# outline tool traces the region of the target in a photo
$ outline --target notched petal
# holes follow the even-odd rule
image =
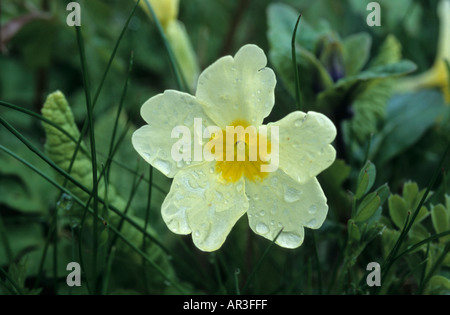
[[[193,243],[201,250],[206,251],[213,251],[220,248],[237,220],[248,210],[248,201],[245,195],[245,190],[243,178],[236,183],[227,183],[220,179],[220,174],[215,173],[214,162],[195,166],[180,171],[175,177],[171,189],[162,206],[162,217],[171,231],[178,234],[192,234]]]
[[[263,51],[255,45],[245,45],[238,51],[234,57],[228,56],[222,57],[206,69],[203,72],[199,77],[196,96],[201,103],[208,114],[220,128],[224,128],[236,120],[246,120],[250,125],[257,126],[261,125],[264,118],[268,116],[274,104],[274,91],[276,83],[276,78],[274,73],[271,69],[266,67],[267,59]]]
[[[254,232],[270,240],[274,239],[281,230],[276,242],[277,244],[286,248],[297,248],[302,244],[304,237],[304,227],[315,229],[320,228],[324,221],[328,211],[328,207],[326,203],[326,198],[316,178],[314,178],[304,184],[299,184],[281,170],[278,170],[268,175],[263,181],[258,183],[250,182],[246,182],[246,192],[249,199],[249,208],[248,212],[249,224]]]
[[[334,161],[336,157],[336,152],[334,148],[330,143],[336,138],[336,128],[329,118],[322,114],[311,111],[307,113],[297,111],[288,115],[277,122],[268,124],[270,133],[272,127],[277,126],[279,134],[278,146],[279,154],[279,168],[286,172],[290,176],[299,183],[305,183],[330,166]]]
[[[201,106],[194,97],[188,94],[172,90],[168,90],[163,93],[150,98],[141,108],[141,115],[147,124],[135,131],[132,137],[132,143],[136,151],[149,163],[160,171],[165,175],[172,178],[179,170],[191,165],[202,163],[204,161],[195,161],[194,154],[195,147],[202,149],[204,139],[202,138],[203,128],[212,124],[212,122],[203,110]],[[181,158],[176,159],[172,151],[175,144],[180,141],[186,144],[176,151],[181,157],[183,150],[187,153],[188,158]]]

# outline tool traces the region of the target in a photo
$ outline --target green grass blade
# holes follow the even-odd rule
[[[283,230],[283,227],[277,234],[273,240],[266,249],[261,257],[256,264],[249,276],[244,287],[241,292],[244,294],[246,293],[248,289],[250,284],[260,267],[263,261],[264,261],[268,254],[271,249],[275,243],[277,239]]]
[[[4,276],[6,280],[7,280],[11,283],[12,287],[16,290],[17,294],[21,295],[24,293],[21,290],[20,286],[14,281],[4,269],[0,266],[0,274]]]
[[[396,256],[407,235],[413,224],[415,219],[428,196],[438,177],[444,164],[445,160],[450,149],[450,142],[449,142],[435,171],[431,179],[423,196],[411,217],[405,224],[405,226],[395,244],[392,250],[383,264],[382,263],[381,269],[384,274],[388,274],[389,270],[394,262],[394,258],[401,258]]]
[[[96,91],[94,98],[92,102],[92,109],[94,109],[98,99],[101,89],[102,91],[103,84],[106,78],[116,54],[120,43],[137,8],[140,0],[138,0],[132,10],[128,17],[116,42],[106,68],[104,72],[99,86]],[[82,140],[86,134],[89,123],[88,119],[86,119],[80,132],[79,140],[77,140],[75,149],[73,153],[71,161],[68,169],[68,173],[70,173],[72,169],[77,154],[81,146]]]
[[[13,104],[2,101],[0,101],[0,105],[26,114],[32,117],[36,118],[45,123],[50,125],[65,135],[67,138],[76,143],[78,140],[76,139],[64,129],[59,125],[39,114],[32,111]],[[89,152],[83,152],[88,155],[89,155]]]
[[[90,93],[90,85],[85,53],[83,36],[82,35],[81,27],[75,27],[80,57],[84,87],[86,99],[86,104],[89,134],[91,152],[92,172],[92,187],[93,201],[94,217],[98,217],[98,195],[97,166],[96,148],[94,131],[93,110]],[[93,230],[93,248],[92,267],[94,274],[94,279],[97,279],[97,262],[98,240],[98,225],[96,221],[94,221]],[[94,283],[94,294],[98,293],[97,282],[96,280]]]
[[[2,145],[0,145],[0,149],[25,165],[42,177],[51,184],[64,192],[72,197],[72,200],[84,208],[87,208],[91,216],[95,212],[90,208],[86,207],[86,204],[66,188],[59,184],[52,178],[27,161],[20,157],[16,154]],[[149,263],[150,266],[156,271],[166,280],[171,284],[181,293],[187,293],[187,290],[182,287],[178,284],[173,281],[170,276],[169,276],[146,254],[142,250],[138,248],[126,237],[117,229],[113,226],[109,226],[109,227],[113,233],[117,234],[119,238],[123,241],[133,250]],[[96,219],[101,222],[102,218],[98,216]]]
[[[128,72],[123,89],[123,90],[119,104],[116,114],[115,120],[112,133],[109,147],[108,160],[109,162],[112,158],[114,149],[114,145],[118,126],[120,116],[122,111],[126,93],[129,84],[129,80],[133,66],[134,54],[135,53],[131,52],[129,63],[129,67]],[[107,175],[106,176],[109,181],[110,167],[110,161],[108,164],[108,168],[106,173]]]
[[[150,12],[159,34],[162,40],[168,56],[169,58],[171,68],[175,76],[176,82],[179,90],[186,92],[188,91],[187,85],[183,75],[181,72],[180,68],[173,51],[160,22],[159,21],[151,5],[148,0],[144,0],[146,5]]]
[[[67,180],[82,190],[86,193],[90,195],[92,192],[68,173],[57,165],[50,159],[45,155],[38,149],[27,139],[4,119],[0,116],[0,123],[4,126],[16,137],[30,149],[34,153],[56,171]],[[138,224],[127,216],[124,216],[122,212],[112,205],[108,208],[110,209],[119,216],[122,217],[135,228],[139,231],[144,234],[165,252],[172,255],[170,250],[164,246],[161,242],[151,235]],[[99,196],[99,202],[105,205],[105,201]],[[63,184],[61,187],[65,187]]]
[[[5,253],[7,257],[9,263],[10,265],[13,261],[13,254],[8,237],[6,234],[6,232],[3,221],[3,218],[0,212],[0,238],[4,248]]]
[[[153,175],[153,168],[149,163],[149,180],[148,191],[146,209],[144,220],[144,229],[147,230],[149,222],[150,213],[151,205],[152,187]],[[144,279],[147,279],[147,270],[146,263],[147,262],[143,261],[143,273]],[[146,239],[145,235],[143,235],[142,244],[142,249],[145,253],[146,249]],[[149,290],[148,286],[147,281],[144,281],[144,288],[146,293],[148,294]]]
[[[292,60],[294,72],[295,83],[296,101],[297,108],[298,110],[302,110],[301,98],[300,93],[300,84],[299,79],[298,68],[296,58],[296,49],[295,42],[298,26],[302,16],[300,13],[296,22],[293,33],[291,42],[291,46]]]

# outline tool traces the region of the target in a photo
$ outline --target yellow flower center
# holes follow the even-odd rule
[[[261,135],[257,132],[255,127],[251,126],[246,120],[235,120],[226,130],[222,130],[222,144],[215,147],[211,152],[215,155],[217,160],[215,169],[217,173],[221,173],[223,179],[228,182],[237,182],[243,175],[248,179],[252,181],[261,180],[269,174],[261,171],[261,166],[265,164],[269,164],[268,160],[261,158],[270,154],[270,143],[266,136]]]

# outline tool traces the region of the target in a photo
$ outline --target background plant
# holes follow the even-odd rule
[[[0,63],[0,289],[3,294],[156,293],[352,294],[441,294],[449,292],[449,235],[450,221],[448,155],[450,109],[438,88],[397,94],[392,88],[398,77],[425,71],[434,61],[438,37],[437,1],[379,1],[383,11],[381,28],[371,28],[366,25],[365,1],[206,1],[200,0],[180,1],[178,19],[183,22],[201,70],[223,54],[233,54],[245,43],[256,43],[265,50],[278,79],[275,108],[266,121],[274,121],[297,109],[294,69],[298,71],[301,109],[323,112],[333,119],[339,129],[338,160],[319,177],[328,199],[329,214],[322,229],[307,234],[304,244],[296,251],[282,249],[250,232],[245,217],[238,222],[221,250],[209,254],[198,251],[187,238],[171,234],[160,218],[160,206],[171,184],[167,178],[141,161],[131,146],[130,135],[142,123],[138,109],[148,98],[169,88],[182,89],[175,62],[168,51],[160,26],[132,1],[82,1],[82,27],[77,29],[66,26],[65,1],[2,1],[2,35]],[[66,266],[69,261],[82,261],[83,281],[81,288],[70,288],[65,284]],[[377,261],[382,266],[382,287],[368,287],[365,281],[367,263]],[[295,66],[292,61],[292,36],[299,13],[303,14],[294,39]]]

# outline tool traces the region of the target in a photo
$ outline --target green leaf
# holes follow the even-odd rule
[[[406,202],[407,206],[408,209],[412,209],[416,207],[417,197],[419,193],[419,189],[417,183],[413,182],[406,182],[403,186],[403,188],[402,195]]]
[[[442,204],[437,204],[439,205],[433,206],[432,205],[431,212],[432,223],[436,233],[441,233],[446,231],[450,228],[449,223],[449,218],[447,212],[445,208]],[[439,240],[443,241],[444,237]]]
[[[38,295],[41,291],[41,289],[30,289],[26,287],[25,282],[28,276],[28,258],[23,258],[19,262],[11,264],[8,271],[8,279],[4,281],[0,280],[0,289],[2,286],[9,291],[27,295]]]
[[[435,275],[430,278],[427,287],[425,291],[426,294],[446,294],[446,295],[450,294],[450,279],[447,278],[441,275]]]
[[[353,219],[347,221],[348,228],[348,235],[351,240],[355,242],[359,242],[361,238],[361,233],[359,228],[357,224],[355,224],[355,220],[351,220]]]
[[[430,234],[426,228],[422,225],[422,224],[418,223],[413,225],[409,233],[409,239],[408,243],[411,244],[416,244],[430,236]],[[413,251],[411,252],[415,252],[427,247],[425,243],[424,245],[419,247]]]
[[[386,109],[386,120],[380,132],[375,135],[372,140],[371,153],[372,159],[377,161],[379,167],[410,147],[421,138],[424,134],[434,123],[437,118],[443,111],[445,107],[441,93],[434,91],[429,90],[406,94],[394,96],[389,102]]]
[[[369,219],[375,212],[379,207],[381,203],[381,200],[379,196],[374,192],[365,197],[361,203],[357,210],[357,213],[355,217],[355,221],[358,222],[363,222]]]
[[[292,36],[299,13],[291,7],[287,5],[277,3],[269,5],[267,12],[268,18],[268,30],[267,35],[270,47],[269,58],[277,74],[291,95],[294,96],[296,90],[294,72],[292,68],[292,50],[291,48]],[[295,44],[296,46],[296,59],[298,66],[299,79],[301,88],[301,99],[304,104],[313,104],[315,96],[314,91],[318,88],[322,89],[330,87],[333,83],[331,78],[321,63],[313,53],[318,39],[322,35],[329,31],[327,30],[316,30],[310,26],[303,16],[296,34]]]
[[[345,77],[337,81],[333,87],[318,94],[318,101],[319,106],[325,106],[328,104],[339,104],[344,97],[353,89],[357,88],[357,85],[372,80],[392,78],[398,77],[410,73],[416,69],[416,65],[410,61],[403,60],[392,64],[377,66],[354,75]]]
[[[365,32],[354,34],[347,37],[343,40],[344,50],[344,63],[346,71],[346,75],[350,76],[355,75],[362,69],[367,62],[370,56],[370,52],[372,41],[371,35]]]
[[[379,48],[377,54],[369,64],[369,69],[376,67],[395,63],[400,61],[402,57],[401,48],[401,44],[394,35],[391,34],[386,37],[386,39]]]
[[[369,220],[375,213],[379,207],[383,205],[389,194],[389,189],[387,185],[382,185],[384,186],[379,187],[376,191],[371,193],[364,198],[359,206],[358,206],[355,218],[355,222],[363,222]]]
[[[357,187],[355,195],[355,198],[358,199],[360,198],[369,191],[372,187],[374,183],[376,175],[376,169],[374,164],[369,161],[367,161],[363,168],[361,170],[358,177],[357,183]]]
[[[401,196],[397,195],[392,195],[388,200],[389,213],[392,220],[397,227],[397,228],[402,229],[406,221],[406,220],[408,213],[408,209],[407,205],[405,201]]]

